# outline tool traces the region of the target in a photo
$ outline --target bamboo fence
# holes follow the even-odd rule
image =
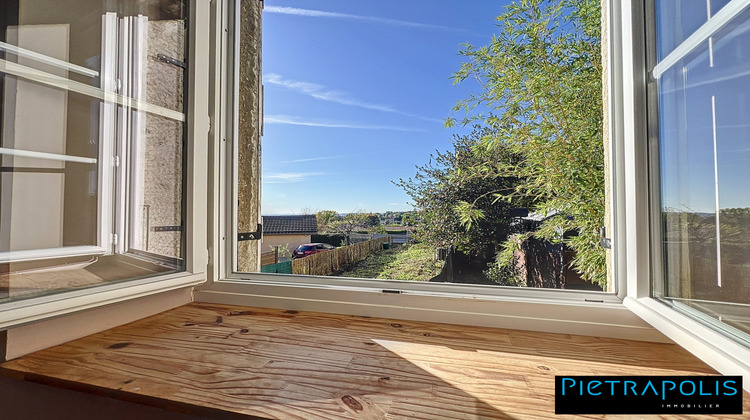
[[[364,259],[371,253],[381,249],[383,243],[390,243],[390,236],[388,236],[337,248],[333,250],[315,254],[307,257],[293,260],[292,265],[292,273],[296,274],[325,276],[340,271],[351,264]]]
[[[261,266],[264,266],[274,264],[278,262],[277,259],[277,255],[275,250],[273,251],[265,252],[261,253]]]

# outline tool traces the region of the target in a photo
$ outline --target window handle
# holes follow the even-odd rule
[[[601,238],[600,242],[600,246],[606,249],[610,249],[612,248],[611,239],[606,237],[606,228],[601,226],[600,231],[600,238]]]

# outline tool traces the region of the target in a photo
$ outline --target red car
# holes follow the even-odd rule
[[[302,244],[296,249],[292,252],[292,259],[303,258],[307,256],[335,249],[335,247],[329,244],[325,243],[309,243],[307,244]]]

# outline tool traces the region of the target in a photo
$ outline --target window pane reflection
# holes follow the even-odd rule
[[[122,280],[145,277],[183,269],[184,240],[183,223],[183,174],[185,121],[186,23],[186,0],[4,0],[0,5],[0,256],[0,301]]]
[[[750,177],[750,74],[747,64],[750,60],[750,11],[744,11],[730,23],[709,38],[707,42],[663,74],[659,80],[660,155],[665,284],[660,296],[706,314],[737,330],[750,334],[750,199],[747,182]]]
[[[691,35],[712,16],[713,16],[731,0],[656,0],[657,30],[657,54],[659,60],[663,59],[681,43]]]

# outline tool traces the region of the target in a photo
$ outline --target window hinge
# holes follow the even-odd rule
[[[114,156],[114,158],[113,163],[114,167],[119,167],[120,163],[120,161],[119,156]]]
[[[113,245],[117,245],[118,243],[118,234],[112,234],[112,243]]]
[[[240,241],[255,240],[260,240],[262,237],[262,224],[257,224],[257,230],[254,232],[238,233],[238,239],[237,237],[238,242]]]
[[[166,225],[164,226],[155,226],[151,227],[151,231],[156,232],[168,232],[183,231],[183,226],[181,225]]]
[[[121,79],[117,79],[116,82],[116,93],[121,93],[122,87],[122,83]]]
[[[163,62],[180,68],[184,70],[188,68],[186,62],[181,61],[175,58],[168,56],[164,54],[158,53],[156,57],[157,57],[158,60]]]
[[[600,231],[600,238],[601,238],[600,242],[600,246],[606,249],[610,249],[612,248],[611,239],[606,237],[606,228],[601,226]]]

